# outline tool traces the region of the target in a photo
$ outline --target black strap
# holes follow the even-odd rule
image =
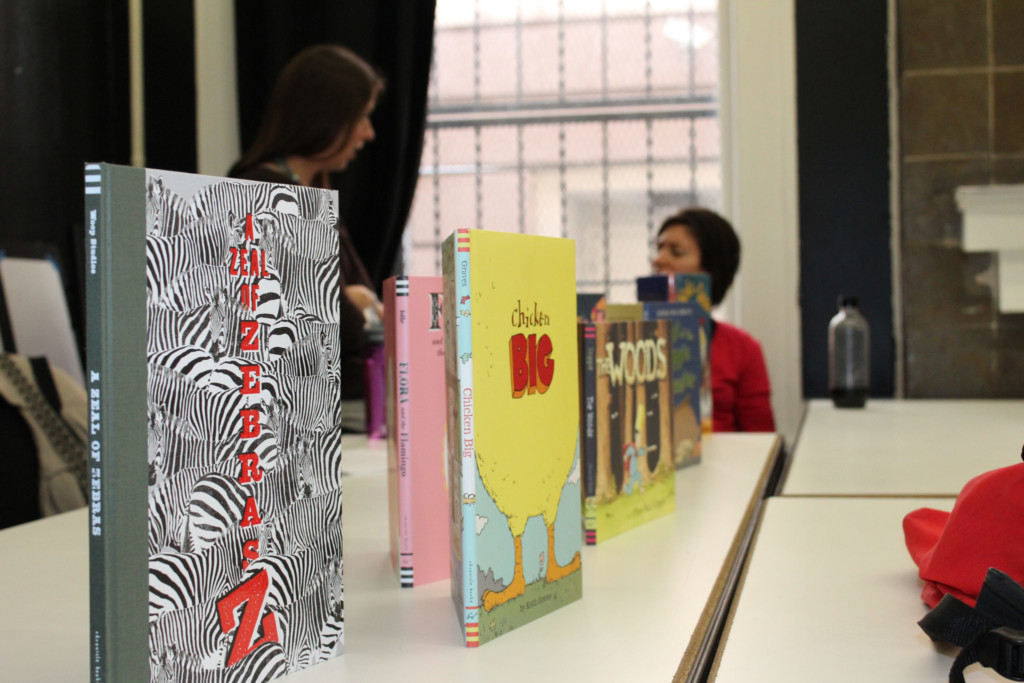
[[[1011,680],[1024,681],[1024,588],[998,569],[990,568],[974,608],[948,594],[918,623],[932,639],[945,641],[962,647],[951,668],[949,678],[950,683],[964,683],[963,671],[975,661],[993,669],[1002,676]]]
[[[23,401],[23,409],[38,425],[58,456],[75,476],[83,495],[88,499],[87,464],[83,440],[74,431],[65,420],[43,396],[36,383],[24,375],[7,353],[0,352],[0,373],[6,377]]]
[[[962,647],[966,647],[984,633],[994,628],[995,624],[967,604],[947,593],[942,600],[917,623],[932,640],[940,640]]]
[[[59,413],[62,407],[61,400],[52,375],[48,361],[45,357],[31,357],[29,360],[37,387],[53,408]]]
[[[14,340],[12,327],[2,280],[0,278],[0,344],[2,349],[11,352],[15,352],[16,348]],[[0,253],[0,259],[4,255]]]
[[[3,457],[4,479],[9,482],[18,482],[19,485],[6,486],[0,500],[0,529],[34,520],[41,516],[39,494],[40,466],[32,431],[18,407],[8,401],[4,395],[0,392],[0,436],[3,440]]]

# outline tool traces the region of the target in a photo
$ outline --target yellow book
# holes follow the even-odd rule
[[[445,241],[443,248],[446,366],[448,405],[448,467],[452,517],[452,594],[468,646],[477,646],[581,597],[581,503],[579,448],[579,405],[574,243],[570,240],[490,231],[460,230]]]

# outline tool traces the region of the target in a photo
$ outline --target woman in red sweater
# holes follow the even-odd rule
[[[775,425],[770,400],[770,383],[760,343],[741,328],[713,319],[710,355],[714,431],[775,431]],[[652,262],[655,271],[661,273],[704,272],[710,275],[712,290],[712,305],[717,306],[721,302],[732,283],[740,263],[740,242],[731,224],[719,214],[704,208],[689,207],[665,219],[659,230],[656,255]]]

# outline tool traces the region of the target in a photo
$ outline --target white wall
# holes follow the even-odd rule
[[[722,107],[724,208],[740,232],[743,248],[741,272],[727,303],[726,314],[762,341],[771,381],[777,428],[792,445],[803,410],[799,292],[795,45],[794,0],[721,0],[719,8],[722,51]]]
[[[143,82],[143,45],[142,0],[129,0],[129,50],[131,145],[131,165],[139,167],[145,166],[145,141],[144,118],[145,107]]]
[[[194,9],[195,53],[197,117],[197,165],[199,174],[223,176],[229,167],[240,155],[240,138],[238,117],[235,55],[234,3],[229,2],[197,2]],[[143,0],[129,0],[130,44],[131,66],[130,70],[132,142],[132,166],[146,166],[145,155],[143,57]]]
[[[222,176],[240,155],[240,140],[238,120],[234,16],[234,2],[196,2],[194,11],[195,15],[197,130],[197,167],[200,174]]]

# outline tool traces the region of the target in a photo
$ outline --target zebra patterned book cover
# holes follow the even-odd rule
[[[144,670],[151,681],[266,681],[333,657],[343,650],[342,509],[337,194],[329,191],[98,164],[86,166],[86,249],[91,421],[94,427],[91,568],[94,680],[139,680]],[[141,581],[149,601],[140,602]]]

